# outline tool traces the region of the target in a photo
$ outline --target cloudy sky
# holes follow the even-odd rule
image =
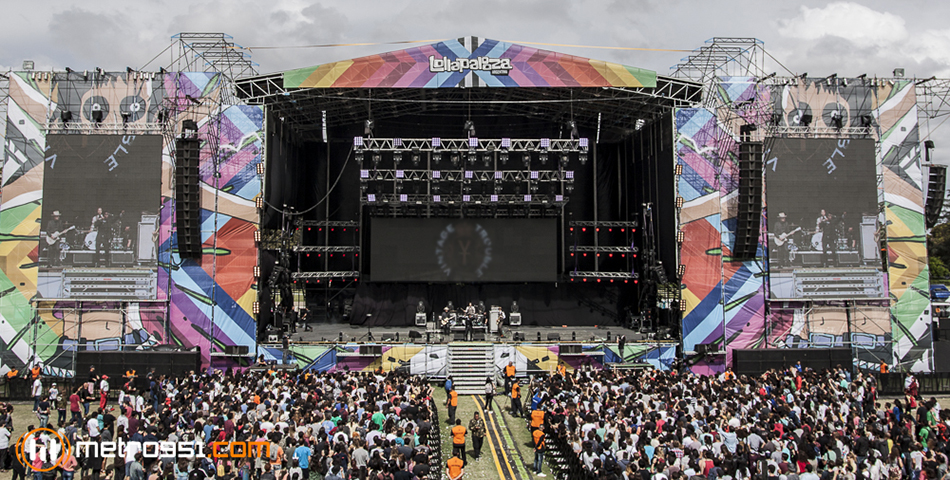
[[[861,0],[829,3],[816,1],[796,2],[736,0],[699,1],[675,0],[488,0],[464,2],[425,0],[354,1],[248,0],[99,0],[87,2],[56,0],[22,1],[4,0],[3,26],[0,30],[0,70],[19,69],[24,59],[34,60],[38,69],[91,69],[97,66],[110,70],[168,67],[179,53],[170,37],[179,32],[222,32],[232,35],[235,43],[248,47],[262,74],[403,48],[386,42],[445,39],[468,35],[517,42],[536,42],[606,47],[601,49],[558,46],[544,48],[651,69],[666,75],[686,52],[629,50],[633,48],[691,50],[713,36],[755,37],[763,41],[766,51],[783,65],[767,58],[766,71],[852,76],[863,74],[886,76],[896,67],[904,67],[909,77],[950,77],[950,29],[944,22],[950,15],[950,2]],[[319,48],[285,48],[310,44],[379,43],[375,45]]]

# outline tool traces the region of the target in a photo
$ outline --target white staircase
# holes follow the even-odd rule
[[[493,345],[489,343],[467,343],[455,342],[448,345],[448,375],[453,378],[454,387],[459,394],[465,395],[484,394],[486,379],[490,377],[494,379],[494,362]]]

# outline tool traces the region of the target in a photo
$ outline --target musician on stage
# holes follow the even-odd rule
[[[52,243],[48,245],[47,260],[50,267],[58,267],[62,265],[61,260],[62,238],[57,236]],[[64,230],[64,223],[61,219],[60,211],[56,210],[52,212],[52,219],[47,223],[46,233],[48,237],[59,234]]]
[[[771,261],[778,266],[784,266],[788,264],[789,258],[788,250],[789,246],[788,240],[788,236],[790,229],[787,220],[787,215],[783,212],[778,213],[778,219],[773,225],[771,231],[775,244],[772,250]]]
[[[114,234],[113,230],[114,222],[109,212],[105,212],[95,223],[97,233],[96,238],[96,266],[102,266],[111,267],[111,257],[112,241]],[[105,253],[104,260],[102,254]],[[97,211],[102,212],[101,208]],[[96,217],[100,217],[98,213]]]
[[[473,335],[473,325],[475,317],[476,309],[470,301],[468,305],[464,310],[465,314],[465,333],[467,341],[472,341]]]
[[[823,264],[830,267],[834,261],[833,253],[837,250],[836,245],[836,236],[835,228],[831,221],[834,217],[826,213],[826,209],[821,209],[820,214],[816,220],[816,231],[821,234],[821,251],[824,253],[823,258]]]
[[[446,306],[443,311],[440,315],[440,322],[444,334],[448,335],[450,330],[450,325],[451,315],[450,310],[448,306]]]

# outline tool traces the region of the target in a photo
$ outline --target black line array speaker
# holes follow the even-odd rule
[[[201,245],[202,241],[200,227],[200,179],[199,175],[200,143],[199,138],[177,138],[176,143],[175,194],[176,206],[176,224],[179,254],[183,258],[200,259],[202,251]]]
[[[755,257],[758,244],[762,206],[761,202],[762,194],[762,167],[763,143],[750,141],[752,132],[755,128],[754,124],[740,127],[740,137],[742,141],[739,145],[739,187],[738,191],[735,241],[732,251],[733,258],[739,260],[749,260]]]
[[[197,351],[136,351],[132,352],[116,351],[87,351],[79,350],[76,356],[76,372],[81,372],[80,379],[87,374],[90,366],[95,366],[97,372],[101,375],[106,375],[117,381],[121,380],[126,371],[135,370],[139,376],[143,377],[154,368],[157,375],[173,375],[180,376],[191,370],[200,371],[201,354]]]
[[[947,167],[942,165],[931,165],[930,168],[928,187],[925,206],[925,218],[927,228],[931,228],[936,225],[940,218],[940,214],[943,207],[946,189],[946,173]]]
[[[580,344],[561,344],[559,347],[559,355],[579,355],[583,354],[583,346]]]
[[[853,363],[851,348],[809,348],[805,349],[791,348],[783,349],[733,349],[733,368],[736,374],[759,375],[767,370],[788,368],[800,361],[803,367],[819,371],[836,367],[839,365],[846,369],[851,367]]]

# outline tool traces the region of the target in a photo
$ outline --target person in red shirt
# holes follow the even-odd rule
[[[79,388],[69,397],[71,416],[72,414],[71,421],[82,421],[82,416],[80,412],[80,406],[81,398],[79,394]]]

